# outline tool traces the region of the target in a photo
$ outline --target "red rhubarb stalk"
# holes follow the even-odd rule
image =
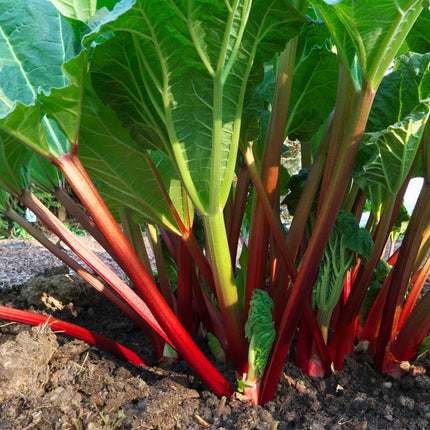
[[[394,358],[400,361],[407,361],[411,360],[415,357],[420,346],[423,340],[430,330],[430,291],[427,292],[417,305],[413,310],[408,318],[405,322],[395,338],[390,344],[389,349]]]
[[[416,259],[422,240],[422,234],[428,226],[430,218],[430,183],[425,181],[409,223],[401,248],[397,262],[393,270],[393,276],[389,295],[385,304],[377,345],[375,365],[381,369],[383,365],[387,344],[396,335],[404,297]]]
[[[263,376],[263,384],[261,392],[261,402],[264,403],[272,399],[275,393],[278,379],[280,374],[299,320],[301,316],[304,304],[309,295],[317,277],[319,265],[342,202],[351,173],[374,96],[374,91],[363,82],[363,87],[360,94],[356,98],[351,116],[347,122],[349,124],[343,144],[338,153],[339,157],[333,168],[333,172],[330,174],[331,180],[330,192],[327,192],[316,221],[313,233],[299,269],[298,274],[286,307],[268,365]],[[333,130],[337,123],[335,114]],[[340,127],[344,127],[346,123],[343,123]]]
[[[405,304],[402,310],[398,325],[400,330],[411,313],[415,306],[426,281],[430,275],[430,258],[427,259],[423,266],[417,273],[412,280],[413,285],[409,293]]]
[[[0,318],[3,319],[33,325],[48,324],[53,331],[60,332],[82,340],[109,352],[129,362],[138,365],[148,365],[138,355],[122,345],[104,336],[92,331],[83,328],[79,326],[49,317],[21,310],[0,306]]]
[[[203,381],[219,396],[233,394],[233,389],[221,374],[217,371],[192,340],[160,293],[131,247],[85,171],[78,158],[65,154],[55,162],[69,182],[77,195],[97,225],[118,255],[121,263],[125,266],[132,281],[155,317],[160,323],[180,355],[184,358]]]
[[[272,110],[261,169],[259,175],[271,209],[275,202],[276,191],[278,184],[280,161],[285,134],[285,130],[292,84],[295,60],[298,38],[296,37],[288,42],[286,47],[280,56]],[[266,285],[265,281],[267,265],[270,232],[270,228],[266,221],[266,209],[257,204],[254,211],[251,230],[249,251],[250,249],[245,296],[245,321],[249,310],[249,305],[254,289],[264,289]]]

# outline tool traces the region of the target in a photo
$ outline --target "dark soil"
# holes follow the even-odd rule
[[[430,429],[430,377],[425,372],[418,375],[406,374],[397,380],[373,370],[371,357],[365,352],[357,352],[353,358],[347,357],[343,371],[323,381],[301,374],[290,357],[286,362],[275,400],[262,406],[248,406],[238,398],[223,401],[209,392],[183,361],[162,369],[155,365],[149,341],[117,310],[77,278],[69,275],[67,269],[59,267],[50,273],[34,278],[24,284],[0,289],[0,304],[38,312],[78,324],[110,337],[126,346],[154,365],[153,367],[137,367],[87,344],[53,332],[46,326],[33,328],[18,324],[0,323],[0,429],[197,429],[201,428],[226,429]],[[417,365],[422,366],[422,372],[430,371],[430,353],[419,358]],[[232,368],[220,369],[235,384]]]

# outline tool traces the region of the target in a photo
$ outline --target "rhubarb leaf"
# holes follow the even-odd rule
[[[418,150],[425,126],[429,115],[430,99],[419,104],[406,118],[382,131],[363,134],[361,146],[353,172],[354,179],[363,190],[372,202],[372,210],[379,220],[387,192],[396,195],[406,178]]]
[[[248,378],[260,378],[265,368],[272,344],[276,335],[272,318],[271,310],[273,306],[273,302],[266,291],[255,289],[250,302],[250,308],[247,321],[245,327],[245,335],[250,342],[248,355],[249,363]]]
[[[315,288],[316,290],[316,302],[320,310],[325,311],[332,311],[338,301],[344,285],[346,274],[353,264],[357,253],[363,260],[369,257],[373,247],[373,242],[369,232],[364,228],[360,228],[358,222],[351,213],[341,210],[336,220],[334,228],[332,231],[320,265],[318,277]]]
[[[428,8],[424,8],[407,37],[404,44],[402,48],[405,52],[410,51],[420,53],[426,53],[430,51],[430,34],[429,30],[430,26],[430,11]]]
[[[47,192],[53,193],[63,179],[61,172],[45,159],[40,156],[36,153],[33,153],[29,165],[29,169],[30,173],[31,181],[35,183],[38,187]]]
[[[92,16],[94,16],[96,12],[97,0],[47,0],[53,4],[56,8],[63,16],[85,22],[88,22]]]
[[[323,121],[333,109],[335,104],[339,66],[337,57],[330,49],[330,36],[325,25],[320,22],[315,22],[304,26],[299,36],[295,65],[292,90],[290,99],[288,119],[285,133],[291,140],[310,141]]]
[[[0,131],[0,188],[2,188],[9,193],[14,194],[21,194],[23,190],[27,188],[28,184],[28,171],[27,167],[31,157],[31,152],[20,142],[12,136],[1,130]]]
[[[72,23],[63,18],[51,4],[45,0],[35,0],[30,2],[9,0],[3,0],[0,7],[0,68],[2,72],[0,76],[0,117],[4,116],[13,109],[16,101],[20,101],[25,105],[33,104],[36,97],[42,91],[48,91],[53,87],[62,87],[68,83],[61,69],[62,64],[74,56],[79,48],[74,27]]]
[[[375,132],[386,129],[387,127],[400,121],[412,112],[421,101],[430,97],[430,75],[429,71],[430,59],[430,53],[424,54],[425,55],[409,52],[398,57],[393,71],[384,77],[375,96],[366,126],[366,132]]]
[[[232,8],[228,3],[207,1],[195,2],[176,1],[172,2],[138,0],[130,11],[111,24],[101,27],[100,32],[112,32],[116,35],[96,50],[93,60],[93,80],[95,88],[106,102],[112,105],[126,125],[136,124],[133,131],[137,136],[158,135],[164,151],[173,157],[189,194],[201,213],[205,214],[223,207],[229,194],[235,166],[244,98],[247,87],[260,84],[249,80],[255,61],[265,62],[271,59],[275,52],[282,50],[289,38],[295,35],[304,19],[286,0],[235,2]]]
[[[353,71],[355,58],[357,57],[363,77],[373,88],[377,87],[412,26],[423,8],[422,0],[413,1],[409,0],[381,0],[377,1],[369,0],[347,0],[336,4],[330,5],[323,0],[313,0],[312,3],[317,7],[328,27],[336,44],[338,55],[345,69],[349,71],[351,78],[355,75]],[[376,22],[375,17],[379,17]],[[357,85],[361,83],[356,81]]]
[[[365,297],[360,310],[359,316],[359,320],[360,324],[364,326],[364,325],[371,310],[374,302],[376,298],[392,267],[386,261],[380,260],[377,265],[370,283]]]
[[[102,196],[107,198],[110,203],[110,208],[126,206],[130,208],[145,219],[164,226],[175,233],[180,234],[180,230],[167,202],[160,189],[160,185],[152,172],[144,151],[131,137],[129,130],[123,128],[115,113],[109,107],[102,104],[94,94],[93,98],[88,94],[83,103],[81,122],[79,153],[81,161],[89,174],[95,181]],[[192,217],[193,210],[192,205],[187,205],[186,198],[182,185],[170,160],[160,153],[153,153],[152,158],[171,200],[183,222]]]

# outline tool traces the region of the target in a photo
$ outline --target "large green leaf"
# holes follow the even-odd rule
[[[394,71],[384,77],[379,87],[375,97],[366,127],[366,131],[373,132],[385,129],[390,125],[402,120],[406,116],[414,109],[421,100],[426,99],[430,97],[430,75],[429,71],[430,59],[430,53],[425,55],[409,52],[397,58]]]
[[[93,62],[93,81],[96,89],[120,114],[125,124],[136,123],[134,133],[144,141],[153,140],[147,137],[156,135],[168,154],[173,153],[180,173],[190,195],[200,211],[205,214],[223,207],[228,195],[234,171],[239,135],[243,101],[247,85],[256,85],[260,82],[249,82],[249,78],[256,57],[260,62],[270,60],[274,53],[284,48],[286,41],[296,33],[303,19],[285,0],[217,2],[209,1],[192,2],[183,0],[146,2],[139,0],[129,12],[110,25],[102,26],[101,32],[115,32],[115,36],[96,50]]]
[[[130,207],[134,212],[155,223],[160,224],[179,234],[180,230],[160,189],[143,151],[135,141],[131,138],[129,130],[123,128],[115,113],[108,107],[103,105],[94,98],[86,97],[83,105],[81,121],[79,155],[81,160],[90,176],[94,180],[102,195],[110,203],[110,207]],[[154,154],[154,163],[159,170],[164,184],[175,207],[184,222],[188,216],[188,210],[193,211],[184,202],[183,190],[175,169],[169,160],[161,154]]]
[[[421,53],[425,53],[430,51],[430,10],[425,7],[410,32],[402,48],[404,52],[411,51]]]
[[[60,181],[62,183],[63,177],[59,170],[52,164],[44,158],[37,154],[38,153],[33,153],[29,165],[29,171],[31,182],[35,184],[40,188],[46,192],[54,193],[56,188],[60,186]]]
[[[286,133],[292,139],[297,139],[303,142],[309,141],[316,132],[323,121],[334,107],[335,102],[338,76],[338,58],[329,48],[329,34],[325,25],[321,23],[312,23],[304,27],[300,35],[295,66]]]
[[[362,76],[375,90],[403,42],[413,24],[423,8],[423,0],[345,0],[329,6],[324,0],[313,0],[312,3],[317,6],[320,12],[329,28],[335,42],[339,56],[345,68],[353,75],[354,58],[357,56],[361,69]]]
[[[427,100],[430,96],[430,54],[407,53],[399,57],[396,62],[394,71],[385,77],[378,88],[366,128],[367,132],[363,137],[354,169],[354,177],[372,202],[373,211],[378,218],[384,202],[388,194],[396,194],[405,179],[416,154],[427,116],[428,102],[421,103],[421,100]]]
[[[429,116],[430,99],[421,103],[406,117],[401,121],[388,127],[384,130],[363,135],[361,146],[354,170],[354,179],[372,201],[372,209],[378,217],[383,203],[387,194],[397,194],[405,179],[411,167],[417,153],[425,126]]]
[[[5,115],[13,109],[17,100],[28,106],[33,103],[38,93],[46,91],[53,87],[62,87],[68,82],[61,69],[62,64],[76,54],[80,44],[76,39],[76,29],[73,24],[64,19],[50,3],[45,0],[22,1],[4,0],[0,5],[0,117]]]
[[[70,150],[70,143],[74,144],[78,142],[79,116],[84,77],[87,70],[87,62],[88,52],[84,50],[81,41],[83,34],[91,33],[90,28],[74,20],[72,24],[58,13],[54,6],[45,0],[35,0],[31,5],[21,2],[17,5],[13,2],[3,2],[0,8],[0,30],[4,36],[4,40],[0,39],[0,51],[3,55],[0,61],[1,72],[0,77],[0,90],[7,98],[7,109],[0,110],[0,127],[13,135],[46,158],[57,158]],[[115,7],[111,13],[107,12],[92,22],[95,31],[104,23],[117,18],[130,4],[126,0],[121,7]],[[4,3],[11,3],[7,11]],[[13,85],[14,91],[9,90]],[[51,119],[46,118],[47,113]]]

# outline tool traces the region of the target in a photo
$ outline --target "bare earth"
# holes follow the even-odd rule
[[[153,365],[147,368],[134,366],[85,343],[51,332],[49,328],[29,327],[0,321],[0,429],[200,429],[273,429],[278,420],[277,429],[430,429],[430,353],[425,354],[417,362],[427,373],[416,376],[407,373],[397,381],[372,369],[372,358],[364,352],[357,352],[354,358],[346,358],[345,370],[325,380],[308,377],[297,369],[292,359],[287,360],[275,400],[263,406],[251,407],[237,399],[229,399],[224,403],[206,389],[183,362],[162,369],[156,366],[149,342],[141,332],[113,307],[35,242],[19,240],[0,241],[0,304],[54,316],[99,332],[127,346]],[[236,379],[229,366],[220,369],[233,385]],[[87,245],[97,252],[102,252],[92,241]]]

